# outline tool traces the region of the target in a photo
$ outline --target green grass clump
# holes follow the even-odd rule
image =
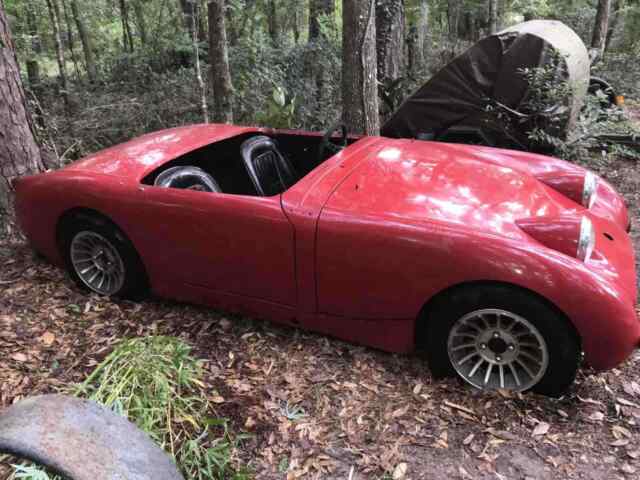
[[[193,357],[189,345],[176,338],[156,336],[126,340],[120,343],[108,357],[98,365],[86,380],[71,392],[75,395],[90,399],[105,406],[126,417],[150,435],[152,439],[173,457],[187,480],[216,480],[229,479],[240,480],[250,478],[246,471],[235,471],[231,462],[234,449],[243,437],[233,437],[225,419],[209,418],[210,406],[204,391],[201,362]],[[39,469],[27,466],[16,466],[14,478],[29,480],[55,480]]]

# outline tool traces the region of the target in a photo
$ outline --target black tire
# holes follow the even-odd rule
[[[465,287],[455,290],[435,301],[426,312],[422,320],[427,322],[423,347],[425,349],[430,368],[434,377],[439,378],[458,376],[449,358],[447,346],[450,332],[456,322],[471,312],[484,309],[499,309],[511,312],[526,319],[536,327],[546,344],[548,352],[548,365],[543,376],[530,390],[540,394],[556,397],[562,395],[573,382],[581,361],[581,347],[579,337],[574,328],[562,314],[542,299],[531,293],[519,288],[506,285],[488,284]]]
[[[68,273],[77,285],[83,290],[101,294],[87,285],[80,277],[71,260],[71,245],[75,237],[83,232],[93,232],[105,238],[117,251],[121,258],[124,265],[124,281],[118,290],[110,294],[111,296],[138,300],[147,293],[149,284],[145,268],[134,246],[122,231],[114,224],[106,218],[88,214],[80,213],[63,220],[60,226],[59,237],[59,243]]]

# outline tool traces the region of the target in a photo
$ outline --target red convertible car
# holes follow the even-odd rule
[[[608,183],[578,166],[539,155],[481,147],[377,137],[349,138],[342,126],[324,135],[224,125],[199,125],[153,133],[93,155],[60,170],[15,180],[17,214],[21,226],[35,249],[66,269],[80,286],[99,294],[126,296],[149,290],[160,296],[252,314],[394,352],[424,351],[435,376],[457,375],[478,389],[529,390],[557,396],[571,384],[583,357],[596,369],[610,369],[625,360],[640,342],[640,324],[635,313],[636,277],[627,211],[621,198]]]

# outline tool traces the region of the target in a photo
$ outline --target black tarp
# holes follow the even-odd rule
[[[570,131],[578,116],[587,91],[590,74],[590,61],[585,45],[575,32],[561,22],[536,20],[517,25],[485,38],[464,52],[436,74],[416,92],[408,98],[382,127],[381,135],[396,138],[419,138],[433,134],[436,138],[452,127],[484,128],[485,126],[487,98],[516,110],[527,97],[528,85],[520,69],[540,67],[556,58],[560,59],[559,71],[570,83],[573,93],[567,99],[558,99],[570,110],[565,131]]]

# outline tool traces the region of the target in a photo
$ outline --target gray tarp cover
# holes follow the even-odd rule
[[[422,87],[405,101],[388,121],[382,127],[382,136],[404,138],[417,138],[419,134],[430,132],[439,135],[452,126],[480,127],[482,123],[485,99],[490,98],[516,110],[527,95],[528,86],[518,69],[542,66],[556,53],[563,59],[565,72],[574,92],[573,97],[565,100],[571,112],[567,130],[570,130],[577,118],[587,91],[590,75],[590,61],[585,45],[575,32],[561,22],[536,20],[517,25],[483,39],[455,59],[435,75]]]

